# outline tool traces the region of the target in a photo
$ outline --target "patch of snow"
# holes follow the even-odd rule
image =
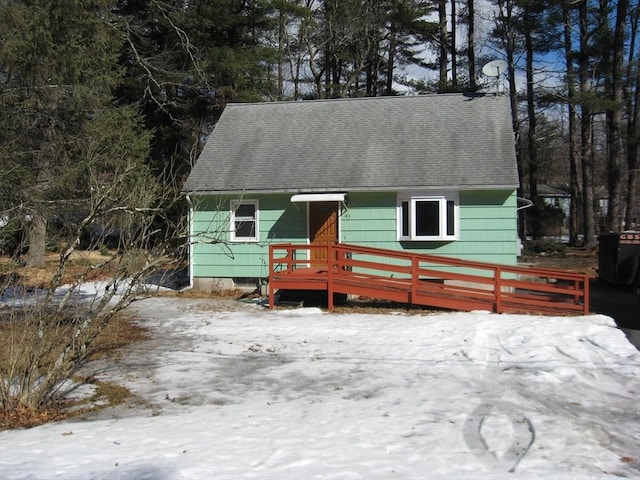
[[[494,314],[483,312],[412,315],[334,314],[311,308],[270,311],[255,304],[223,300],[151,298],[136,302],[129,307],[154,333],[152,340],[130,346],[128,353],[108,364],[99,361],[90,366],[99,379],[120,382],[148,403],[144,407],[108,409],[83,421],[65,421],[26,430],[0,432],[0,478],[5,479],[241,479],[454,479],[640,478],[640,355],[610,318],[601,315],[558,317]]]

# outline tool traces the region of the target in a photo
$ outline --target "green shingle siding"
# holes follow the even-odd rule
[[[268,243],[305,243],[307,234],[306,219],[306,206],[302,205],[297,207],[290,202],[290,195],[245,195],[244,200],[259,200],[259,242],[230,242],[229,223],[230,202],[233,198],[199,197],[194,201],[193,232],[195,233],[193,247],[193,277],[247,278],[258,278],[268,276]],[[216,244],[207,243],[208,235],[197,234],[208,229],[220,232],[214,236],[223,241]],[[214,210],[200,210],[214,207]]]
[[[347,209],[343,210],[340,220],[341,242],[366,246],[438,254],[466,259],[509,264],[516,263],[517,245],[516,191],[465,191],[459,193],[460,207],[460,240],[445,242],[398,242],[397,237],[397,221],[396,216],[397,194],[393,192],[371,193],[349,193]],[[197,196],[194,201],[193,230],[195,234],[193,248],[193,277],[255,278],[268,276],[268,243],[307,243],[307,208],[305,203],[291,204],[289,194],[246,195],[245,199],[259,201],[259,219],[260,241],[256,243],[229,243],[229,197]]]

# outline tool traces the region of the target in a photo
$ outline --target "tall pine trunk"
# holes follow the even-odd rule
[[[636,52],[636,39],[640,15],[640,8],[634,8],[630,23],[631,27],[631,34],[628,61],[627,76],[631,87],[634,92],[627,101],[627,143],[627,190],[625,218],[625,229],[638,229],[639,218],[635,218],[637,211],[640,194],[638,180],[640,164],[638,160],[640,136],[639,116],[640,106],[640,59]]]
[[[476,74],[475,41],[475,9],[474,0],[468,0],[467,5],[468,22],[467,39],[467,49],[469,85],[470,90],[474,93],[477,89]]]
[[[447,82],[447,72],[449,51],[448,44],[448,35],[446,11],[446,0],[439,0],[438,6],[439,8],[439,66],[439,92],[442,93],[446,90]]]
[[[450,41],[451,63],[451,72],[452,85],[454,88],[457,87],[457,51],[456,40],[457,18],[456,0],[451,0],[451,32]]]
[[[512,14],[514,5],[512,0],[499,0],[498,5],[499,9],[498,18],[502,24],[504,33],[503,42],[503,47],[505,51],[507,64],[507,70],[512,126],[515,138],[517,167],[518,171],[519,181],[518,195],[523,197],[523,184],[522,153],[520,138],[520,123],[518,109],[518,95],[516,82],[515,61],[515,47],[516,43],[514,22]],[[520,238],[525,239],[527,234],[526,229],[526,221],[521,218],[518,228]],[[523,217],[526,217],[527,210],[522,210]]]
[[[395,66],[396,37],[395,25],[392,21],[390,26],[389,39],[389,49],[387,66],[385,95],[393,95],[393,78]]]
[[[591,139],[592,113],[589,100],[590,80],[589,71],[588,12],[586,2],[580,2],[579,7],[580,43],[579,64],[579,75],[581,106],[581,123],[580,127],[581,145],[580,153],[582,165],[583,209],[584,246],[589,249],[595,247],[595,222],[593,176],[593,165]]]
[[[624,150],[622,132],[623,81],[624,45],[626,19],[628,0],[618,0],[613,43],[611,86],[611,92],[612,108],[607,112],[609,140],[608,171],[608,188],[609,192],[608,211],[608,223],[610,231],[621,231],[623,215],[622,208],[622,184],[621,173]]]
[[[578,176],[578,160],[577,127],[576,100],[575,73],[572,55],[572,42],[571,38],[572,30],[571,12],[566,5],[563,9],[564,37],[565,61],[567,73],[566,79],[567,83],[567,96],[569,129],[568,134],[569,161],[570,175],[569,183],[570,187],[569,234],[569,239],[570,245],[575,246],[578,244],[578,233],[579,229],[578,212],[578,207],[580,195],[580,190]]]
[[[532,224],[532,237],[536,239],[540,238],[542,233],[542,224],[540,216],[538,198],[538,161],[537,156],[536,133],[537,127],[534,96],[534,90],[533,59],[534,55],[533,48],[533,40],[530,25],[530,20],[529,11],[525,8],[524,17],[525,26],[524,30],[526,57],[526,80],[528,129],[527,142],[528,164],[528,183],[530,199],[534,202]]]

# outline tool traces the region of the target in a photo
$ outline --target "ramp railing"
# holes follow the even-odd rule
[[[505,265],[466,260],[431,254],[415,253],[344,244],[322,245],[275,244],[270,246],[269,302],[275,307],[277,290],[326,290],[328,309],[333,309],[333,297],[335,293],[357,295],[405,303],[459,310],[490,310],[498,313],[507,312],[573,314],[587,314],[589,310],[589,278],[587,274],[544,268]]]

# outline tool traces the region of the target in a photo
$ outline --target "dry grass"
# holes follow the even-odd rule
[[[587,251],[583,249],[568,249],[566,253],[562,254],[557,253],[544,255],[539,254],[534,256],[529,256],[524,259],[526,263],[532,264],[537,267],[550,268],[568,271],[571,271],[588,274],[592,276],[597,276],[598,260],[598,256],[597,252],[591,251]]]
[[[31,268],[19,265],[12,259],[7,257],[0,257],[0,282],[4,279],[5,281],[10,280],[28,288],[46,288],[53,279],[59,264],[60,259],[60,255],[56,253],[50,253],[46,255],[45,264],[44,268]],[[88,269],[91,265],[106,261],[109,257],[101,254],[99,251],[74,251],[66,266],[62,281],[62,284],[71,283],[81,275],[86,274]],[[109,272],[101,270],[93,276],[89,276],[86,280],[96,280]]]
[[[0,409],[0,431],[8,429],[29,428],[43,424],[67,418],[68,405],[62,402],[49,405],[36,411],[27,407],[19,405],[15,405],[5,409]]]
[[[0,410],[0,429],[30,427],[80,414],[103,406],[114,405],[122,402],[131,395],[124,387],[99,381],[94,378],[75,378],[77,382],[93,384],[96,388],[92,398],[79,402],[60,401],[36,410],[14,405]],[[135,318],[122,311],[112,320],[91,345],[89,360],[114,357],[126,346],[149,338],[149,332],[138,324]],[[39,269],[23,267],[8,258],[0,258],[0,289],[15,288],[28,292],[48,286],[53,278],[58,267],[59,254],[48,254],[44,268]],[[10,360],[11,347],[15,347],[22,342],[30,342],[36,334],[36,322],[26,320],[32,312],[13,307],[0,310],[0,369],[7,371],[4,367]],[[85,281],[97,280],[108,275],[109,269],[87,276],[88,267],[109,259],[97,251],[80,251],[73,254],[65,270],[62,283],[71,283],[78,279],[80,275],[85,275]],[[65,309],[64,315],[55,319],[55,330],[61,344],[74,331],[74,308]],[[46,315],[45,311],[38,315]]]
[[[116,384],[100,381],[94,378],[75,378],[76,382],[92,384],[96,387],[94,395],[90,398],[78,402],[61,401],[54,403],[36,411],[28,408],[15,406],[5,409],[0,409],[0,430],[6,429],[31,427],[45,423],[59,420],[109,406],[120,404],[131,397],[131,393],[125,388]],[[99,336],[92,346],[89,360],[93,360],[105,358],[113,358],[121,352],[123,348],[133,343],[147,340],[150,336],[149,331],[137,323],[135,318],[127,314],[119,314]],[[15,322],[11,322],[0,320],[0,352],[8,352],[8,343],[11,337],[8,330],[15,327]],[[3,354],[0,361],[6,361]]]
[[[245,290],[239,289],[215,291],[210,291],[190,289],[175,291],[162,291],[157,293],[156,295],[162,297],[182,298],[205,299],[229,299],[250,298],[253,296],[257,296],[253,292],[249,293]]]

